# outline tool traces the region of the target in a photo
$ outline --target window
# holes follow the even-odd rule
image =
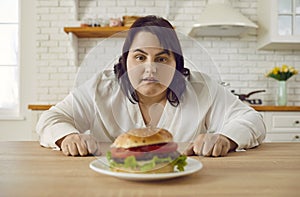
[[[300,0],[278,0],[278,34],[281,35],[300,35]]]
[[[0,30],[1,34],[0,39],[0,99],[0,116],[14,116],[19,114],[19,4],[18,0],[0,0]]]

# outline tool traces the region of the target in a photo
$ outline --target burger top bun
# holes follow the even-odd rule
[[[172,134],[168,131],[164,129],[158,128],[152,128],[148,127],[146,128],[136,128],[128,131],[118,136],[112,145],[112,147],[121,148],[128,148],[142,146],[154,144],[172,142],[173,138]]]

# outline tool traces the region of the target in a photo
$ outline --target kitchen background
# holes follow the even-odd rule
[[[29,60],[35,64],[29,66],[31,71],[23,71],[24,78],[29,80],[31,86],[27,88],[30,95],[26,94],[26,103],[23,102],[22,110],[26,120],[20,120],[16,122],[27,121],[26,126],[21,128],[30,129],[24,133],[19,133],[20,127],[11,128],[6,122],[1,122],[8,130],[0,135],[0,139],[32,139],[31,133],[34,129],[32,114],[26,110],[28,104],[55,104],[64,98],[73,87],[79,66],[86,54],[94,47],[104,39],[100,38],[81,38],[74,42],[69,35],[64,32],[64,26],[79,26],[84,19],[93,17],[110,18],[119,18],[126,15],[133,15],[142,16],[152,14],[167,17],[180,33],[188,34],[207,4],[206,0],[92,0],[30,0],[35,6],[30,8],[35,15],[30,25],[34,24],[34,35],[30,38],[36,42],[32,47],[35,52],[34,60]],[[300,50],[258,50],[258,30],[251,30],[249,35],[241,37],[199,37],[195,38],[210,54],[220,72],[223,81],[230,83],[230,88],[239,93],[248,93],[255,90],[266,90],[266,92],[253,95],[251,98],[261,98],[264,105],[275,105],[277,81],[265,77],[265,73],[274,67],[284,64],[291,65],[300,71]],[[258,0],[230,0],[232,7],[240,12],[259,26],[257,10]],[[300,105],[300,75],[297,75],[288,80],[288,105]],[[114,38],[103,51],[115,50],[115,46],[123,42],[123,38]]]

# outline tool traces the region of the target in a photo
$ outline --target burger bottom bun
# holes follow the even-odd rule
[[[174,172],[174,167],[171,163],[167,162],[168,163],[161,163],[157,165],[156,166],[154,169],[147,171],[141,171],[125,168],[119,167],[111,168],[111,171],[116,172],[134,173],[145,174],[150,174],[163,173],[167,173]]]

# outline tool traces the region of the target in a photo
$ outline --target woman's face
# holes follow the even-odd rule
[[[153,34],[149,32],[140,32],[136,34],[136,35],[129,50],[127,61],[127,70],[130,82],[136,91],[141,95],[149,97],[158,96],[166,93],[166,90],[173,78],[176,68],[176,62],[173,53],[163,48],[162,47],[157,37]]]

